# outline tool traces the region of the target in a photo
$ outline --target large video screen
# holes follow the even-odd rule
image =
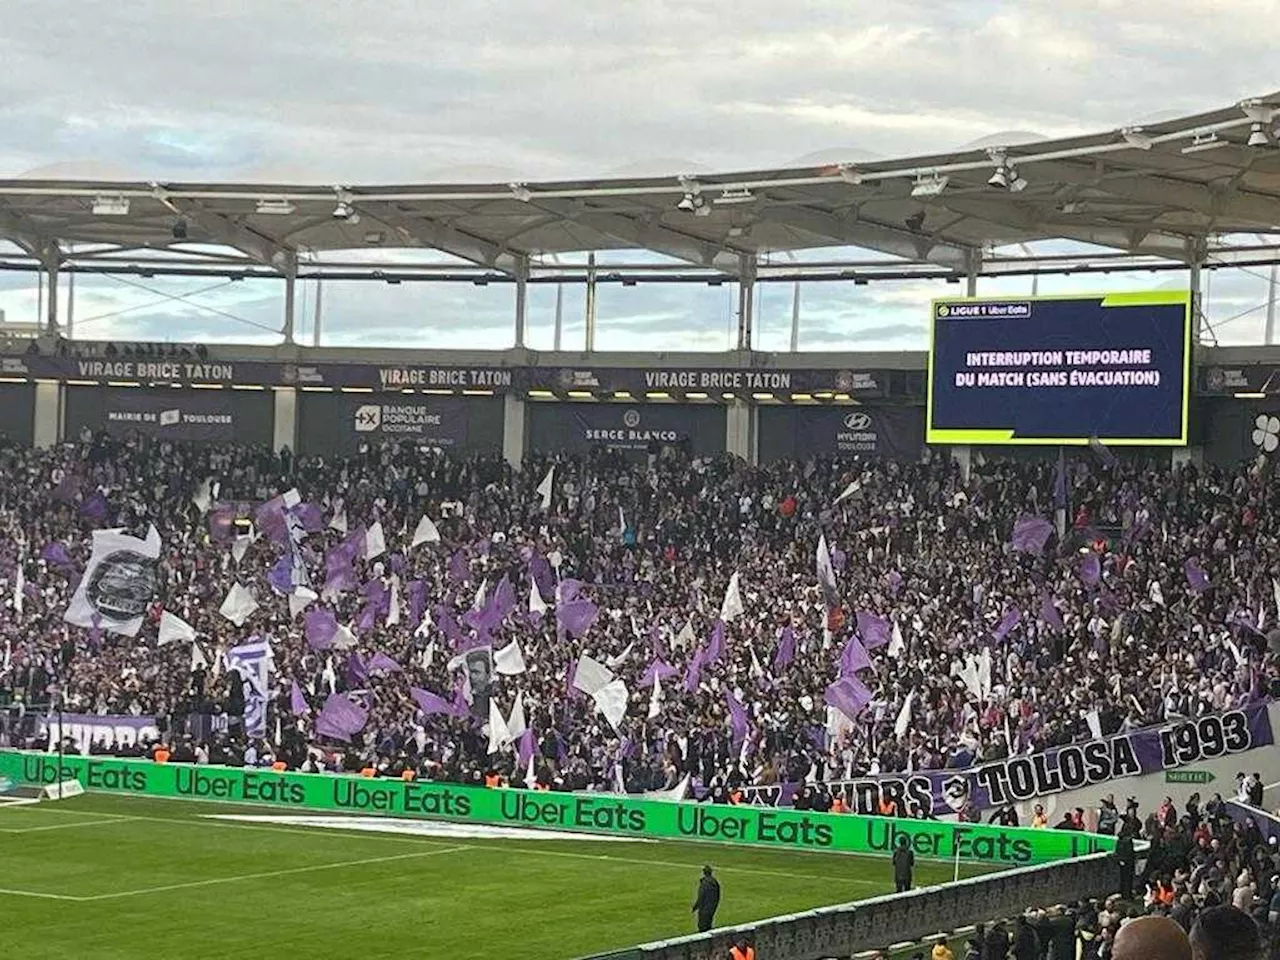
[[[1081,297],[1065,297],[937,300],[932,305],[926,442],[938,444],[1025,445],[1082,445],[1094,438],[1111,445],[1185,445],[1187,441],[1187,405],[1191,344],[1191,297],[1187,291],[1156,291]]]

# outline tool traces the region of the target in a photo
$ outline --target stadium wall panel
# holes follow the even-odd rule
[[[67,385],[65,396],[64,437],[76,441],[82,431],[104,432],[121,437],[137,434],[164,440],[247,444],[271,446],[273,424],[273,395],[267,390],[210,390],[157,387],[123,387]]]
[[[32,447],[34,439],[34,420],[36,383],[0,383],[0,436],[15,444],[24,447]]]
[[[849,456],[878,457],[917,462],[924,452],[924,408],[909,406],[801,406],[773,407],[759,408],[759,455],[762,463],[785,458],[807,458],[815,456]]]
[[[726,408],[720,405],[650,403],[646,404],[530,402],[527,408],[528,449],[540,453],[583,453],[594,450],[611,449],[642,455],[652,446],[685,446],[692,454],[704,456],[725,453],[727,437]]]
[[[302,392],[298,398],[298,452],[303,455],[350,455],[358,452],[363,443],[403,441],[467,453],[501,453],[503,434],[503,400],[495,397],[462,397],[396,393],[330,393]]]

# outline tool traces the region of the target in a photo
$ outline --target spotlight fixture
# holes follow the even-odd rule
[[[92,213],[96,216],[128,216],[130,209],[130,199],[120,196],[99,195],[93,200]]]
[[[722,192],[721,196],[715,199],[715,204],[740,204],[753,202],[755,198],[751,191],[746,188],[738,188],[736,189],[726,189]]]
[[[1027,181],[1018,175],[1015,168],[1008,162],[1007,155],[1003,149],[993,149],[988,152],[990,157],[995,164],[995,170],[987,182],[989,186],[1014,192],[1019,192],[1027,187]]]
[[[332,215],[333,219],[340,219],[345,220],[350,218],[353,213],[353,209],[350,203],[344,199],[340,199],[334,209]]]
[[[173,239],[179,241],[188,239],[188,224],[185,218],[179,217],[174,222],[171,229]]]
[[[1266,132],[1265,125],[1262,121],[1255,121],[1251,124],[1249,136],[1246,142],[1248,147],[1266,147],[1271,145],[1271,141]]]
[[[263,215],[289,215],[295,212],[295,206],[290,201],[283,199],[272,199],[268,198],[258,200],[256,206],[256,213]]]
[[[1009,180],[1006,167],[1002,165],[997,167],[987,182],[989,186],[1005,189],[1009,187]]]
[[[702,217],[710,215],[711,209],[705,200],[699,193],[687,192],[676,205],[677,209],[691,213],[695,216]]]
[[[851,164],[842,163],[838,165],[838,172],[840,179],[849,184],[854,185],[858,185],[862,183],[862,175]]]
[[[510,183],[509,187],[515,199],[521,202],[527,203],[531,201],[533,194],[524,183]]]
[[[1120,132],[1122,137],[1129,145],[1137,149],[1150,150],[1153,145],[1153,140],[1150,135],[1144,133],[1140,127],[1125,127]]]
[[[1190,144],[1181,149],[1182,154],[1191,154],[1220,148],[1228,145],[1228,141],[1218,138],[1216,134],[1196,135]]]
[[[940,176],[935,174],[929,178],[921,177],[917,179],[910,192],[911,197],[932,197],[940,195],[946,188],[949,182],[949,176]]]

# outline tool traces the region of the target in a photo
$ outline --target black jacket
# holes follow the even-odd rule
[[[700,879],[696,901],[691,909],[701,915],[713,915],[718,907],[720,899],[720,885],[714,877],[705,876]]]
[[[910,879],[914,865],[914,852],[908,847],[899,847],[894,850],[892,857],[895,879]]]

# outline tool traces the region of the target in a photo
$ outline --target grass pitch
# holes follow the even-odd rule
[[[210,819],[211,815],[272,815],[271,808],[90,795],[62,802],[0,808],[0,955],[36,960],[229,960],[281,956],[339,960],[412,957],[477,958],[518,955],[523,960],[560,960],[694,932],[690,909],[702,863],[714,864],[723,889],[718,926],[883,894],[892,888],[887,860],[827,853],[776,851],[683,842],[619,843],[583,839],[447,838]],[[951,881],[952,864],[919,863],[915,877],[921,886]],[[984,872],[982,867],[965,867],[962,876]]]

